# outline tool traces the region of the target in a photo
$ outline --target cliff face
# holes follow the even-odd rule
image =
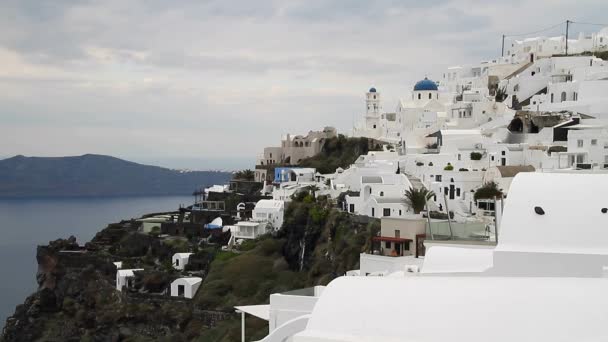
[[[368,248],[370,238],[379,231],[379,222],[374,219],[364,219],[336,210],[331,200],[304,192],[295,197],[285,213],[284,225],[278,234],[244,242],[235,250],[222,250],[222,235],[185,235],[177,229],[171,236],[139,233],[135,221],[125,221],[110,225],[97,234],[94,239],[83,247],[79,247],[74,238],[53,241],[47,246],[40,246],[37,251],[38,270],[37,274],[38,290],[17,307],[14,315],[8,319],[0,341],[223,341],[235,341],[240,339],[240,318],[234,312],[234,306],[267,303],[270,294],[316,285],[323,285],[347,271],[358,267],[359,253]],[[192,300],[167,296],[167,289],[173,280],[189,273],[202,277],[203,283]],[[145,269],[136,273],[131,289],[116,291],[114,261],[122,261],[124,269]],[[246,330],[248,338],[254,340],[263,338],[268,333],[268,322],[248,317]],[[171,257],[175,252],[193,252],[185,271],[177,271],[172,266]]]
[[[95,307],[95,297],[103,296],[109,299],[117,299],[112,291],[112,281],[115,268],[110,261],[79,247],[74,236],[66,240],[57,240],[52,242],[47,246],[38,246],[37,253],[38,271],[36,277],[38,284],[38,291],[26,299],[25,303],[17,307],[14,315],[8,319],[3,334],[3,340],[8,341],[30,341],[51,336],[47,335],[45,330],[56,324],[53,334],[57,340],[69,340],[83,332],[80,328],[86,329],[88,321],[92,320],[90,308]],[[63,318],[70,315],[80,314],[79,320],[68,320]]]
[[[106,253],[93,244],[87,244],[87,248],[80,248],[74,237],[65,240],[56,240],[45,246],[38,247],[37,252],[38,270],[37,274],[38,290],[17,307],[13,316],[8,318],[0,341],[115,341],[130,340],[145,341],[150,340],[185,341],[196,337],[205,326],[213,326],[219,321],[231,318],[233,314],[209,311],[195,310],[189,301],[165,296],[117,291],[114,286],[116,269],[112,262],[113,256]]]

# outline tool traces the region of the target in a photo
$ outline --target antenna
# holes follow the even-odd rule
[[[568,56],[568,45],[569,29],[569,25],[571,21],[570,20],[566,20],[566,36],[565,55]]]

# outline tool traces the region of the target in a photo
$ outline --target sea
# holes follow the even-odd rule
[[[154,197],[126,197],[23,199],[0,199],[0,330],[5,324],[6,318],[13,314],[16,305],[23,303],[27,296],[33,293],[37,287],[36,278],[37,264],[35,259],[37,246],[59,238],[67,238],[73,234],[81,245],[92,239],[97,232],[106,227],[108,223],[117,222],[123,219],[137,218],[146,213],[176,210],[181,205],[190,205],[193,201],[192,196],[158,196]]]

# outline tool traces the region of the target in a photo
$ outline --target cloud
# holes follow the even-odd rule
[[[56,155],[86,153],[104,153],[136,158],[252,158],[267,145],[277,145],[282,132],[303,132],[331,124],[346,133],[363,111],[363,94],[372,84],[382,92],[384,109],[391,110],[399,98],[406,96],[415,81],[425,76],[438,77],[448,65],[476,62],[494,57],[500,52],[501,34],[534,30],[565,20],[602,21],[608,6],[604,1],[586,0],[575,2],[546,0],[530,1],[433,0],[429,1],[293,0],[244,0],[172,1],[154,0],[58,1],[6,0],[0,5],[0,155],[24,153],[35,155]]]

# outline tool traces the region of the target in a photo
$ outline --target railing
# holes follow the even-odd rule
[[[488,227],[487,223],[481,222],[473,222],[463,223],[453,222],[449,223],[447,221],[439,221],[431,222],[430,228],[428,222],[426,229],[426,241],[437,240],[460,240],[481,241],[490,239],[494,231],[488,231]]]

